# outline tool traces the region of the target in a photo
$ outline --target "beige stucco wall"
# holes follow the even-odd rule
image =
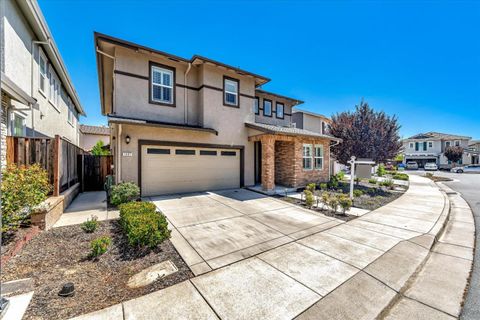
[[[303,113],[303,129],[311,131],[316,132],[322,133],[322,121],[320,118],[307,114]]]
[[[257,134],[260,132],[243,128],[245,129],[237,135],[227,130],[220,131],[218,136],[211,133],[187,130],[171,129],[123,124],[121,129],[122,133],[119,139],[117,138],[119,125],[115,123],[112,127],[115,138],[112,143],[113,149],[117,149],[117,143],[120,143],[121,151],[114,151],[117,155],[115,166],[121,170],[119,181],[129,181],[138,183],[138,158],[141,154],[138,145],[138,140],[150,140],[180,142],[201,143],[227,145],[244,146],[244,160],[245,164],[244,173],[244,183],[246,186],[254,184],[254,153],[253,142],[249,142],[247,138],[247,134]],[[125,138],[128,134],[132,141],[126,145]],[[133,156],[123,156],[124,152],[131,152]]]
[[[90,151],[95,145],[99,140],[103,141],[104,145],[106,145],[110,144],[110,136],[108,135],[104,135],[90,134],[80,133],[80,147],[86,151]]]
[[[32,49],[32,40],[37,40],[17,5],[13,0],[3,0],[5,7],[4,14],[2,18],[4,29],[2,48],[4,52],[4,72],[10,79],[24,91],[38,101],[38,108],[33,110],[33,125],[32,122],[32,112],[29,107],[18,102],[14,101],[8,106],[9,110],[8,121],[12,122],[14,112],[24,117],[28,135],[47,136],[53,137],[56,133],[77,145],[79,143],[78,120],[78,116],[75,111],[76,117],[72,124],[68,123],[68,110],[67,105],[64,100],[60,97],[58,106],[54,107],[48,100],[39,90],[38,44],[34,46],[34,53],[33,70],[32,67],[31,55]]]

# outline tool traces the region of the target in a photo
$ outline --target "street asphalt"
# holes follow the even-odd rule
[[[476,247],[474,259],[474,264],[469,289],[464,306],[464,308],[460,318],[466,320],[480,319],[480,232],[477,231],[480,230],[480,174],[462,174],[439,171],[433,173],[438,176],[442,176],[454,179],[454,181],[444,183],[446,185],[460,193],[463,198],[467,201],[473,211],[476,228]],[[422,175],[426,174],[422,171],[412,172],[411,170],[407,172]]]

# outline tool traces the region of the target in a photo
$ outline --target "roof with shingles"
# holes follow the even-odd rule
[[[330,135],[323,134],[307,130],[293,127],[286,127],[268,124],[259,123],[245,122],[246,127],[258,130],[263,132],[272,134],[289,135],[307,136],[312,137],[325,138],[336,141],[341,141],[341,139],[334,137]]]
[[[428,132],[426,133],[420,133],[416,135],[410,137],[407,139],[440,139],[444,140],[453,139],[457,139],[461,140],[463,139],[470,140],[471,138],[472,137],[457,135],[450,134],[435,132]]]
[[[110,135],[110,129],[109,127],[99,126],[85,125],[81,124],[80,127],[79,131],[85,134],[102,135]]]

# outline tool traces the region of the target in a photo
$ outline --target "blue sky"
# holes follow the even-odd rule
[[[328,115],[353,108],[363,98],[374,108],[398,116],[402,126],[401,135],[406,137],[419,132],[435,131],[469,135],[480,140],[480,1],[435,1],[185,1],[59,0],[38,0],[87,113],[81,122],[91,124],[106,124],[106,120],[100,113],[98,85],[92,32],[97,31],[188,58],[197,53],[268,77],[273,80],[262,88],[306,101],[302,108]]]

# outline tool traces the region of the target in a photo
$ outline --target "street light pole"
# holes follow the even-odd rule
[[[356,157],[354,156],[352,156],[350,161],[349,162],[351,165],[351,170],[350,188],[350,199],[354,200],[353,199],[353,191],[354,187],[355,171],[355,163]]]

